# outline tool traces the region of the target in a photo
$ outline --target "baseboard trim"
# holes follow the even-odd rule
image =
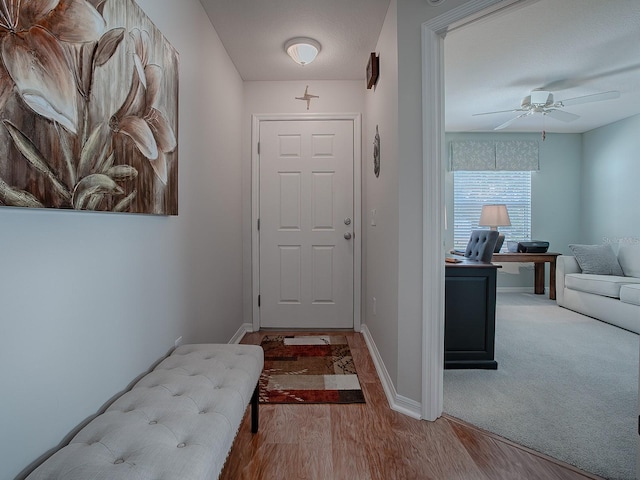
[[[379,377],[388,402],[391,409],[398,412],[415,419],[422,419],[422,407],[420,403],[398,394],[378,350],[370,332],[365,324],[361,324],[361,331]]]
[[[496,293],[529,293],[533,294],[534,292],[534,288],[533,286],[530,286],[526,287],[497,287],[496,291],[498,292]],[[545,287],[545,294],[548,294],[548,287]]]
[[[239,344],[242,339],[246,333],[251,333],[254,331],[253,326],[251,323],[244,323],[246,324],[242,324],[238,330],[234,335],[229,341],[228,343],[231,344]]]

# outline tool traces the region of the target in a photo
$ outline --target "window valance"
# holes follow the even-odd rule
[[[537,141],[516,140],[506,141],[480,141],[470,140],[468,141],[450,141],[450,170],[479,171],[489,171],[493,170],[508,171],[539,171],[539,147]]]

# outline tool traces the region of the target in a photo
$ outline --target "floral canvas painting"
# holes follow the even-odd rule
[[[178,54],[133,0],[1,0],[0,5],[0,197],[0,205],[9,206],[178,215]]]

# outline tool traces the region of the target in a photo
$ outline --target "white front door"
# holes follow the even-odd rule
[[[260,326],[268,328],[354,328],[354,129],[352,120],[298,120],[293,121],[261,121],[259,136],[259,252]]]

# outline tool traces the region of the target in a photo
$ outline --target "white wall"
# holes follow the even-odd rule
[[[422,24],[470,0],[451,0],[438,7],[433,7],[423,0],[392,0],[376,48],[380,56],[380,78],[376,89],[367,93],[367,108],[364,123],[365,146],[363,164],[364,197],[363,202],[363,224],[365,228],[363,268],[363,321],[368,327],[398,396],[397,400],[418,410],[422,399],[422,333],[423,319],[422,308],[423,194],[422,63]],[[370,167],[372,160],[371,142],[375,131],[375,125],[379,125],[381,140],[381,172],[379,178],[375,178]],[[377,227],[370,226],[372,208],[377,210]],[[375,295],[377,302],[377,315],[373,316],[372,299]],[[426,248],[442,248],[439,243]]]
[[[251,213],[252,203],[252,156],[252,115],[263,114],[294,114],[299,115],[325,113],[352,113],[361,114],[364,110],[364,94],[366,87],[365,81],[249,81],[244,83],[244,104],[242,120],[243,139],[242,144],[242,204],[243,226],[243,317],[245,323],[252,323],[252,218]],[[308,111],[305,101],[296,100],[295,97],[302,97],[308,84],[309,93],[320,97],[312,100]],[[366,65],[366,58],[362,67],[364,72]]]
[[[250,125],[252,114],[309,114],[332,113],[362,113],[364,106],[364,93],[366,89],[365,81],[317,80],[301,81],[244,81],[244,108],[243,125],[246,134],[246,127]],[[294,98],[304,96],[306,86],[310,86],[308,92],[319,97],[312,99],[308,111],[306,102]],[[363,59],[362,71],[364,76],[367,59]]]
[[[240,166],[242,83],[198,0],[137,0],[139,4],[180,53],[179,148],[179,216],[175,217],[0,208],[0,271],[3,279],[0,291],[0,337],[4,342],[0,354],[0,457],[0,479],[13,479],[99,410],[101,406],[168,352],[179,335],[186,342],[227,342],[242,323],[241,178]]]
[[[398,371],[398,163],[398,89],[397,0],[391,0],[376,48],[380,61],[380,73],[377,85],[366,93],[366,113],[363,129],[364,142],[363,161],[363,290],[362,302],[363,322],[369,330],[392,382],[397,385]],[[381,164],[379,177],[375,177],[373,169],[373,142],[377,125],[380,134]],[[371,226],[371,214],[376,209],[376,226]],[[373,297],[376,297],[376,315],[373,311]]]
[[[423,53],[422,48],[422,25],[429,20],[435,18],[460,5],[473,0],[449,0],[436,7],[431,6],[424,0],[398,0],[398,72],[399,108],[398,126],[399,132],[398,176],[399,212],[398,335],[399,349],[397,390],[401,395],[420,402],[422,393],[422,273],[422,248],[442,248],[440,243],[423,245],[423,234],[422,187],[423,171],[422,84]]]

